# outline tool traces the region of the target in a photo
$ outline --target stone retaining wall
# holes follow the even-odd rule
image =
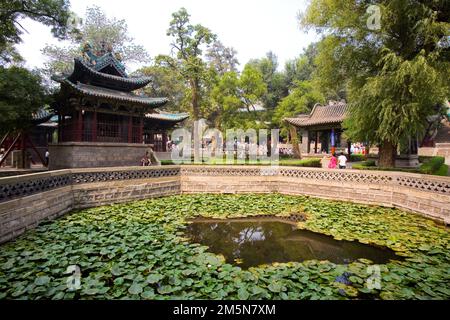
[[[49,165],[50,170],[55,170],[69,168],[84,168],[107,167],[130,166],[138,166],[146,152],[152,153],[151,145],[138,144],[116,143],[75,142],[64,142],[66,143],[50,144],[49,147],[50,158]]]
[[[314,168],[277,167],[255,166],[165,166],[163,167],[134,167],[82,169],[69,169],[11,177],[0,178],[0,243],[13,239],[28,229],[35,227],[40,221],[55,218],[73,209],[90,207],[183,193],[268,193],[277,192],[285,194],[308,195],[323,198],[403,208],[446,223],[450,223],[450,178],[395,172],[386,172],[351,170],[330,170]]]

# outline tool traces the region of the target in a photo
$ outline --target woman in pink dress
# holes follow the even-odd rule
[[[328,168],[333,169],[335,169],[337,165],[337,157],[336,159],[335,154],[333,154],[328,165]]]

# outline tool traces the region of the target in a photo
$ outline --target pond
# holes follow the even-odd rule
[[[317,199],[309,197],[274,194],[196,194],[149,199],[142,201],[77,210],[26,232],[13,241],[0,245],[0,299],[147,299],[172,299],[177,300],[210,299],[224,300],[247,299],[255,300],[282,299],[435,299],[450,300],[450,234],[448,229],[420,216],[396,209]],[[74,290],[68,285],[74,265],[79,267],[81,288]],[[381,288],[367,286],[378,274],[381,279]],[[307,220],[289,224],[282,219],[303,216]],[[284,261],[301,261],[251,268],[246,267]],[[186,239],[186,231],[190,234],[192,239]],[[295,230],[300,225],[305,231]]]
[[[384,264],[392,260],[403,260],[390,249],[363,244],[356,241],[335,240],[330,236],[305,230],[298,230],[295,224],[274,220],[257,219],[195,219],[188,226],[186,231],[187,235],[192,241],[209,247],[209,251],[223,255],[228,263],[237,264],[243,268],[251,267],[278,262],[301,262],[307,260],[326,260],[338,264],[347,264],[361,258],[369,259],[376,264]]]

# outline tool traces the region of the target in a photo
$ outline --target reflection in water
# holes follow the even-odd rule
[[[387,248],[380,248],[353,241],[338,241],[329,236],[305,230],[298,230],[294,225],[277,221],[271,221],[254,219],[238,220],[224,220],[198,219],[188,226],[186,233],[195,242],[208,246],[211,252],[224,255],[228,263],[232,263],[236,261],[242,261],[243,268],[276,262],[288,262],[295,261],[299,262],[312,259],[329,261],[340,264],[346,264],[360,258],[368,259],[377,264],[383,264],[391,259],[401,260],[393,251]]]

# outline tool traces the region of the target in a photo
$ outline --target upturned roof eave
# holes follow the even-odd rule
[[[96,98],[101,98],[113,101],[124,102],[132,103],[137,104],[144,106],[149,106],[153,108],[156,108],[164,105],[168,102],[168,98],[152,98],[146,97],[132,96],[132,94],[128,93],[127,96],[116,96],[113,92],[109,93],[101,92],[109,89],[93,86],[92,85],[90,89],[98,88],[99,91],[95,92],[90,91],[86,88],[83,88],[78,84],[73,83],[67,79],[57,81],[59,80],[54,80],[59,82],[63,85],[67,85],[72,89],[82,94]]]

